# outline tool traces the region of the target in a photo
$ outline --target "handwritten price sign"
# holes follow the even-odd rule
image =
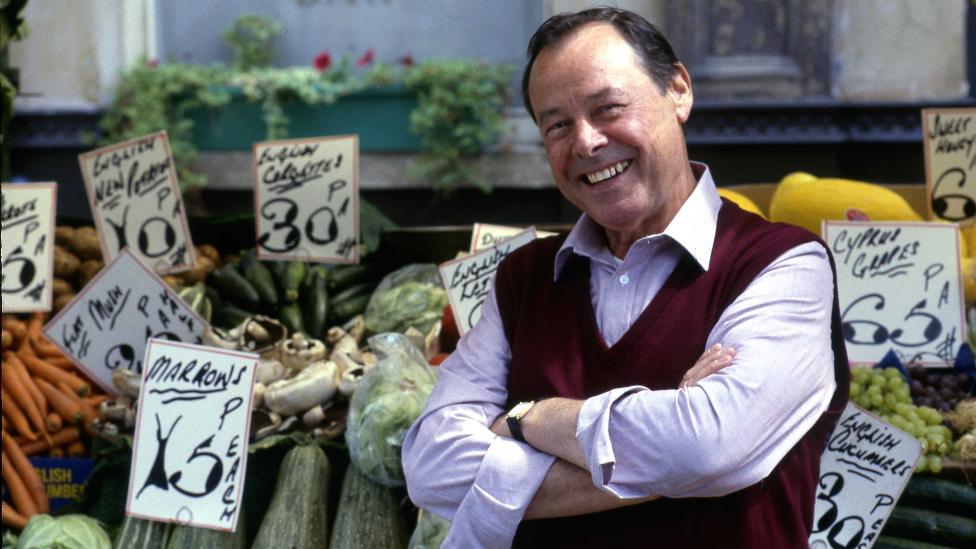
[[[0,214],[2,218],[2,230],[0,240],[0,260],[2,267],[0,286],[3,312],[50,311],[52,301],[53,239],[56,198],[56,185],[52,183],[36,183],[32,184],[0,184]]]
[[[126,510],[127,514],[142,518],[229,531],[236,529],[246,468],[247,446],[252,403],[251,396],[258,355],[152,339],[147,343],[141,388]]]
[[[61,310],[44,328],[45,335],[78,363],[88,376],[106,391],[114,395],[118,392],[112,382],[112,372],[123,369],[143,372],[142,358],[147,339],[155,337],[180,342],[200,343],[207,324],[191,309],[155,274],[126,249],[99,273],[68,306]]]
[[[105,262],[111,261],[127,246],[144,263],[161,275],[189,270],[195,267],[196,260],[166,132],[160,132],[85,153],[78,156],[92,212],[97,225]]]
[[[846,408],[830,437],[821,459],[820,476],[816,495],[813,533],[809,539],[810,548],[857,547],[867,549],[874,544],[900,495],[910,478],[922,450],[921,445],[916,438],[848,402]]]
[[[255,208],[258,256],[263,259],[277,259],[351,264],[359,262],[358,135],[339,137],[274,141],[254,144]]]
[[[931,218],[970,224],[976,221],[976,108],[958,108],[954,109],[922,109],[929,214]]]
[[[474,253],[478,251],[495,245],[524,231],[526,229],[521,228],[490,224],[474,223],[472,233],[472,239],[470,245],[470,253]],[[555,235],[556,233],[544,231],[537,231],[537,237],[541,238]]]
[[[905,361],[916,360],[923,365],[944,367],[952,363],[964,337],[964,304],[958,255],[959,231],[955,225],[928,223],[835,222],[826,221],[822,231],[837,263],[837,280],[845,342],[852,363],[877,363],[892,349],[900,354]]]
[[[517,235],[472,255],[449,261],[438,266],[447,290],[449,300],[455,313],[455,318],[459,331],[462,335],[471,329],[480,317],[482,304],[490,292],[492,282],[499,263],[512,251],[534,240],[537,236],[534,227],[530,227]]]

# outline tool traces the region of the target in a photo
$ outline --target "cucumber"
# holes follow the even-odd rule
[[[231,329],[240,325],[246,320],[254,316],[254,313],[238,308],[232,304],[226,303],[219,308],[214,315],[214,325],[221,328]]]
[[[277,311],[278,307],[278,296],[272,273],[265,264],[258,260],[253,249],[249,249],[242,253],[242,255],[239,266],[241,273],[254,288],[258,293],[261,305],[264,311],[269,312]]]
[[[174,526],[166,549],[198,549],[202,548],[213,549],[247,549],[244,522],[239,518],[236,532],[224,532],[211,529],[180,525]]]
[[[887,536],[901,537],[914,540],[959,547],[976,547],[976,520],[946,513],[898,505],[893,510],[881,534]]]
[[[908,506],[917,507],[929,510],[946,512],[966,517],[976,517],[976,488],[954,481],[915,475],[910,480],[903,493],[899,502]]]
[[[342,323],[365,311],[371,297],[371,293],[366,293],[346,300],[339,303],[333,303],[332,308],[332,318],[337,323]]]
[[[329,279],[329,289],[335,292],[347,287],[368,281],[372,274],[372,267],[368,264],[361,264],[357,265],[347,265],[339,266],[331,271]]]
[[[213,271],[214,280],[223,297],[227,298],[243,309],[252,310],[258,309],[260,305],[260,297],[255,288],[248,282],[246,278],[237,271],[234,264],[227,264],[223,268]]]
[[[263,549],[291,548],[296,549],[319,549],[328,546],[328,517],[327,496],[331,466],[323,450],[315,445],[300,445],[288,451],[281,463],[271,502],[258,530],[252,549]],[[363,516],[363,520],[372,520],[367,516]]]
[[[327,287],[326,271],[313,268],[310,282],[306,288],[304,303],[304,326],[309,336],[320,340],[324,336],[328,317],[329,299]]]
[[[407,547],[407,531],[405,517],[392,490],[369,479],[362,474],[355,465],[349,464],[344,478],[330,545],[330,549],[355,549],[366,548],[391,549]]]
[[[305,329],[301,309],[297,302],[290,302],[281,307],[278,313],[278,319],[288,330],[289,335],[301,332],[305,333]]]
[[[874,549],[952,549],[947,546],[918,541],[883,535],[878,537],[875,543],[872,547]]]
[[[115,540],[113,547],[117,549],[166,549],[172,528],[171,523],[166,523],[126,516],[121,528]]]
[[[286,265],[281,278],[281,288],[286,301],[294,301],[299,298],[301,285],[306,273],[306,267],[305,263],[297,261],[289,261]]]

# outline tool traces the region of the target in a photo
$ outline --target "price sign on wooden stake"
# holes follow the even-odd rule
[[[922,365],[942,367],[951,365],[965,338],[964,303],[959,260],[959,231],[957,226],[940,223],[902,223],[825,221],[823,228],[824,237],[836,261],[838,293],[846,347],[851,363],[875,364],[893,349],[905,362],[916,361]]]
[[[809,540],[810,548],[825,549],[836,547],[862,547],[866,549],[874,544],[894,506],[911,477],[915,464],[922,452],[921,445],[916,438],[849,402],[830,438],[821,458],[820,475],[816,494],[813,532]]]
[[[112,263],[103,268],[83,290],[44,327],[45,335],[75,361],[88,376],[111,395],[119,393],[112,382],[112,373],[117,370],[131,370],[138,373],[143,371],[142,359],[147,339],[153,337],[182,342],[199,343],[208,324],[182,301],[162,279],[150,270],[126,249],[121,252]]]
[[[945,109],[923,109],[924,145],[928,198],[927,203],[931,219],[940,219],[968,225],[976,221],[976,108],[949,108]]]
[[[2,303],[3,312],[19,312],[50,311],[52,302],[53,257],[56,198],[56,183],[34,183],[30,184],[0,184],[0,210],[2,217],[2,226],[0,248]]]
[[[258,355],[152,339],[146,347],[126,509],[127,514],[147,519],[229,531],[236,529],[245,474],[252,401],[251,397]]]
[[[78,156],[92,212],[97,225],[104,258],[107,264],[126,247],[144,263],[161,275],[195,269],[196,260],[166,132],[164,131],[95,150]]]
[[[254,183],[257,253],[260,258],[350,264],[359,263],[358,135],[263,142],[254,144]]]
[[[472,255],[442,263],[439,268],[452,307],[459,332],[463,335],[473,327],[481,315],[481,307],[490,290],[499,263],[512,251],[534,240],[537,236],[534,227],[530,227],[517,235]]]

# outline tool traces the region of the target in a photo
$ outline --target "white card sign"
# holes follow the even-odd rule
[[[443,280],[459,331],[463,335],[472,328],[480,317],[482,303],[489,293],[499,263],[512,251],[534,240],[538,236],[533,226],[508,239],[496,245],[485,249],[477,253],[442,263],[439,268]]]
[[[476,223],[473,226],[471,242],[469,252],[474,253],[478,251],[495,245],[524,231],[526,229],[500,225]],[[556,233],[545,231],[537,231],[537,237],[542,238],[555,235]]]
[[[56,183],[32,183],[28,184],[0,184],[0,214],[2,218],[2,229],[0,239],[0,261],[2,268],[0,279],[3,312],[19,312],[50,311],[52,302],[53,257],[56,198]]]
[[[181,272],[195,268],[196,260],[166,132],[162,131],[154,134],[116,144],[78,155],[92,213],[97,226],[104,258],[108,263],[126,247],[144,263],[160,274]]]
[[[976,221],[976,108],[933,108],[922,110],[928,205],[930,218],[957,222],[968,225]]]
[[[817,486],[813,531],[809,541],[810,548],[826,549],[830,547],[857,547],[867,549],[874,544],[894,506],[911,477],[914,467],[922,452],[922,447],[916,438],[849,402],[821,455],[819,482]]]
[[[253,148],[254,168],[254,186],[257,252],[259,258],[351,264],[359,263],[358,135],[322,138],[286,140],[255,143]]]
[[[134,441],[126,510],[128,515],[146,519],[228,531],[236,530],[245,473],[252,402],[251,397],[258,355],[222,349],[152,339],[147,342]]]
[[[124,369],[141,372],[143,368],[142,359],[147,339],[152,337],[187,343],[199,343],[208,324],[183,302],[166,283],[125,249],[108,265],[63,309],[44,328],[45,335],[75,361],[88,376],[110,394],[118,394],[111,378],[113,371]]]
[[[836,261],[838,292],[846,347],[851,362],[857,364],[875,364],[893,349],[904,362],[914,361],[927,366],[945,367],[953,362],[961,344],[965,341],[963,292],[959,259],[959,232],[956,225],[939,223],[898,223],[825,221],[823,227],[824,237]]]

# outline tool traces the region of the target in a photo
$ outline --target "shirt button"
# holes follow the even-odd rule
[[[619,277],[619,281],[621,285],[626,285],[628,284],[630,280],[628,274],[624,274]]]

